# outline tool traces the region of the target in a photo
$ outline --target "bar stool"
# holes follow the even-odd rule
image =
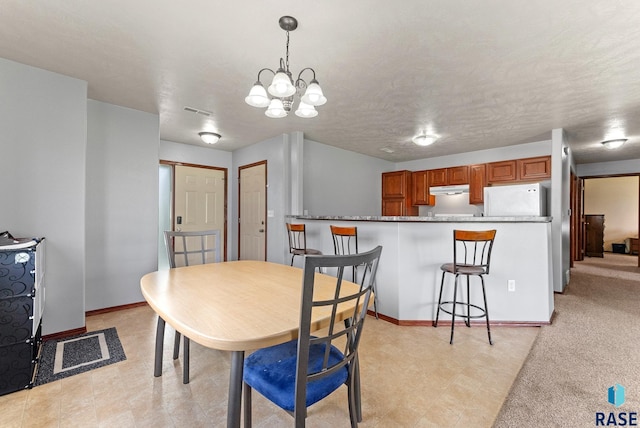
[[[330,229],[332,234],[335,255],[349,255],[358,253],[358,244],[357,227],[345,227],[330,225]],[[365,274],[367,267],[364,265],[352,266],[352,282],[357,282],[357,269],[362,266],[365,270]],[[375,283],[372,288],[374,295],[374,310],[376,319],[378,319],[377,303],[378,297],[375,288]]]
[[[291,259],[291,266],[293,266],[293,262],[296,255],[303,256],[308,254],[313,255],[322,255],[321,251],[306,247],[306,235],[305,224],[296,224],[286,223],[286,227],[288,232],[289,246],[289,250],[292,256]]]
[[[489,316],[487,304],[484,276],[489,274],[490,261],[492,248],[495,236],[497,230],[477,231],[453,230],[454,242],[453,263],[446,263],[441,266],[442,274],[436,317],[433,327],[437,327],[440,310],[451,315],[452,314],[450,344],[453,344],[455,317],[464,317],[466,326],[470,327],[470,318],[485,318],[490,346],[492,343],[489,322]],[[484,303],[483,307],[470,303],[470,276],[476,276],[480,278]],[[454,281],[453,300],[449,301],[442,301],[444,282],[446,272],[455,275]],[[467,301],[458,300],[457,292],[459,287],[459,275],[466,275]],[[466,306],[466,313],[457,313],[458,304],[463,310]],[[471,314],[472,308],[477,314]]]

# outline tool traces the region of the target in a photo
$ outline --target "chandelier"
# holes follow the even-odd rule
[[[314,70],[309,67],[302,69],[294,82],[289,67],[289,33],[297,28],[298,22],[294,17],[284,16],[279,19],[279,26],[287,33],[286,46],[286,59],[280,58],[280,64],[278,70],[274,71],[268,68],[264,68],[259,71],[257,81],[251,89],[249,94],[245,99],[246,103],[252,106],[261,108],[268,107],[264,114],[271,118],[279,118],[286,117],[291,110],[294,102],[294,94],[300,98],[295,114],[303,118],[311,118],[317,116],[318,112],[315,107],[325,104],[327,100],[316,78]],[[266,90],[259,77],[265,71],[270,71],[274,76],[270,84]],[[302,74],[308,70],[314,75],[308,83],[302,79]],[[271,99],[268,94],[272,95]]]

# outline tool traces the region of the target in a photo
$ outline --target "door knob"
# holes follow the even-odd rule
[[[262,233],[266,230],[263,229],[259,229],[259,232]]]

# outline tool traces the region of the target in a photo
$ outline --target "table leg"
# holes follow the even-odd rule
[[[163,345],[165,326],[165,321],[158,315],[157,329],[156,333],[155,354],[154,372],[154,376],[157,377],[161,376],[162,372],[163,349]]]
[[[228,409],[227,420],[227,428],[240,428],[240,423],[242,396],[243,370],[244,356],[244,351],[233,351],[231,358],[231,367],[229,383]]]

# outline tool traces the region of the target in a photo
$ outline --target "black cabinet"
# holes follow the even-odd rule
[[[44,239],[17,239],[1,238],[0,243],[0,395],[5,394],[33,386],[41,340],[41,322],[44,303]]]

